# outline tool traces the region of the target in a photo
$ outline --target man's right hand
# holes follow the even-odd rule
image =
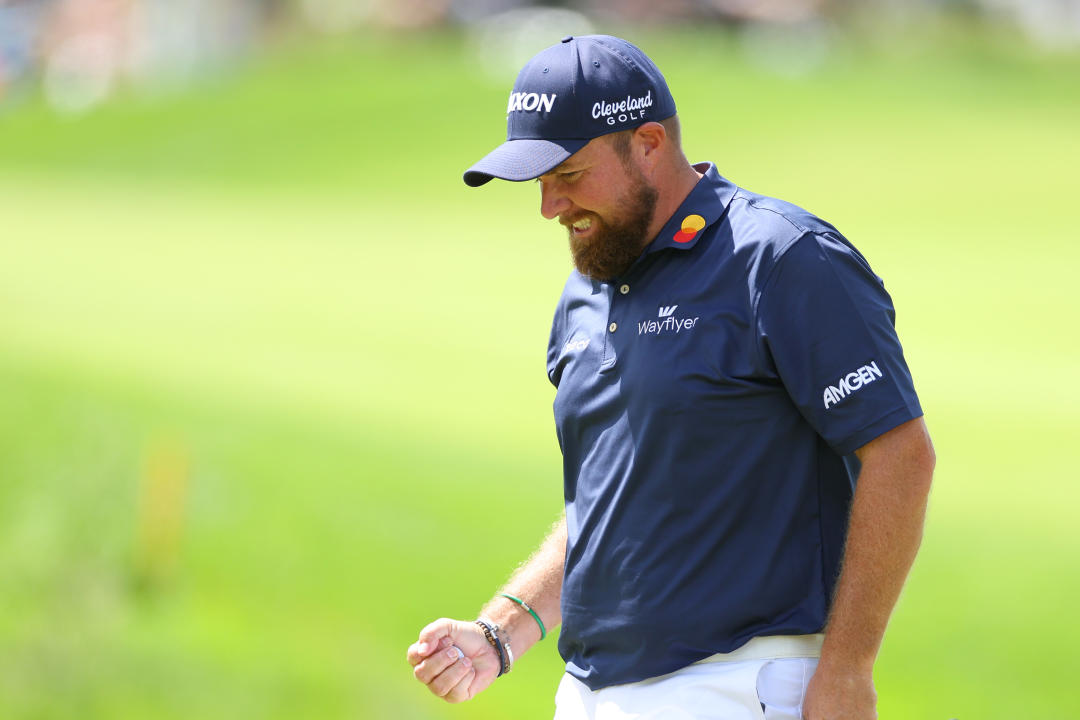
[[[487,641],[480,627],[473,623],[442,618],[431,623],[421,630],[418,641],[408,648],[407,659],[414,669],[414,676],[436,695],[451,703],[463,702],[470,699],[490,685],[498,675],[500,663],[496,650]]]

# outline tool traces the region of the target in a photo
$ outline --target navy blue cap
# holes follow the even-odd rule
[[[653,62],[639,49],[627,41],[607,35],[591,35],[579,37],[570,36],[534,56],[519,73],[507,106],[507,140],[464,173],[463,179],[468,186],[480,186],[495,177],[515,181],[530,180],[546,173],[583,147],[593,138],[673,116],[676,112],[675,104],[663,76]]]

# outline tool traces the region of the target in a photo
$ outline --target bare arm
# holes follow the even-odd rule
[[[554,526],[540,547],[514,574],[501,592],[513,595],[525,601],[539,615],[547,630],[557,627],[561,622],[561,597],[567,535],[565,514]],[[519,657],[541,638],[540,630],[535,620],[521,607],[509,599],[497,596],[484,607],[481,614],[499,625],[504,635],[510,639],[515,657]]]
[[[490,685],[499,673],[499,661],[496,651],[489,645],[480,629],[473,622],[440,618],[421,630],[418,641],[409,647],[407,655],[409,663],[414,667],[414,675],[434,693],[450,702],[460,702],[470,699]],[[522,599],[535,610],[549,631],[561,623],[560,605],[567,533],[565,515],[555,525],[540,547],[514,574],[502,591]],[[510,643],[515,658],[519,657],[540,639],[540,629],[533,617],[511,600],[496,595],[482,610],[481,616],[499,625],[500,638]]]
[[[862,465],[853,499],[846,546],[818,669],[808,687],[803,716],[808,720],[871,720],[877,717],[872,671],[887,624],[921,542],[926,507],[935,461],[934,451],[923,420],[918,417],[886,433],[856,451]]]

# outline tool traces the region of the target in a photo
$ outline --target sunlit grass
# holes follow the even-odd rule
[[[499,139],[506,90],[475,73],[453,36],[408,40],[402,56],[370,42],[285,50],[208,88],[150,103],[129,97],[81,119],[61,121],[32,105],[0,118],[0,544],[0,695],[5,717],[548,717],[560,665],[551,640],[525,658],[515,674],[467,707],[447,709],[413,685],[403,653],[419,626],[441,614],[470,616],[529,550],[559,510],[560,466],[543,363],[548,325],[568,265],[562,232],[539,218],[534,186],[493,183],[479,191],[463,188],[460,172]],[[972,44],[907,56],[849,47],[807,77],[785,80],[745,66],[731,39],[690,32],[643,38],[677,91],[690,156],[714,161],[735,182],[803,204],[839,226],[866,254],[896,299],[899,327],[940,457],[924,551],[894,620],[879,667],[882,718],[1060,717],[1070,702],[1066,649],[1079,639],[1065,604],[1080,584],[1074,513],[1080,341],[1070,327],[1080,305],[1071,274],[1080,259],[1070,217],[1080,122],[1075,62]],[[148,470],[161,447],[176,449],[184,499],[176,550],[140,550]]]

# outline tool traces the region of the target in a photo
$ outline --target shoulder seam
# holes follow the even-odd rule
[[[812,232],[807,228],[799,225],[792,221],[792,219],[785,214],[773,209],[757,204],[753,197],[746,197],[745,202],[750,205],[756,210],[769,212],[781,218],[801,233]]]
[[[776,261],[761,284],[758,292],[758,296],[764,293],[766,286],[768,286],[772,278],[786,258],[787,254],[792,247],[801,240],[807,237],[817,237],[818,233],[808,230],[803,230],[800,234],[789,241],[778,249],[777,254]],[[798,229],[798,226],[792,225]]]
[[[803,230],[803,232],[781,247],[778,252],[776,260],[763,281],[756,290],[752,302],[752,312],[753,326],[756,332],[760,326],[760,305],[764,294],[773,277],[785,259],[787,254],[791,247],[804,238],[817,236],[813,231]],[[765,358],[762,354],[759,342],[755,342],[754,345],[758,360],[762,367],[766,367]],[[791,223],[797,229],[801,228]],[[768,208],[759,208],[766,210]]]

